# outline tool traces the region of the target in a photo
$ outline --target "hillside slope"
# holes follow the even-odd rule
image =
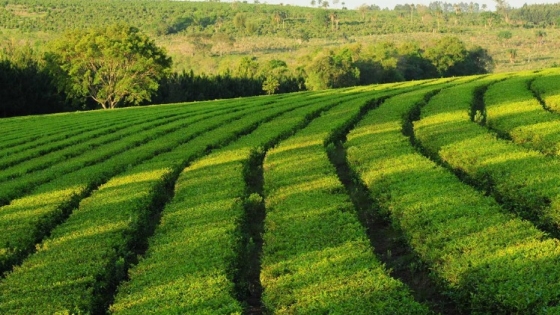
[[[433,80],[229,100],[26,117],[0,120],[0,229],[0,314],[63,314],[68,313],[113,314],[181,313],[196,314],[431,314],[556,314],[560,300],[560,244],[558,237],[557,153],[560,116],[556,109],[558,68],[543,71]]]

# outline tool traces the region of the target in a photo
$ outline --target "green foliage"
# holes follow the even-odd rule
[[[234,18],[233,21],[234,26],[237,28],[242,30],[246,28],[247,24],[247,19],[245,15],[241,13],[237,13]]]
[[[290,72],[286,63],[281,60],[273,59],[268,62],[261,70],[261,76],[265,78],[263,82],[263,89],[268,95],[273,94],[277,92],[285,92],[289,89],[296,89],[295,85],[298,84],[298,78],[294,78]]]
[[[0,117],[7,117],[34,114],[42,114],[59,112],[65,110],[64,101],[64,95],[60,95],[57,90],[55,83],[38,56],[36,51],[29,46],[24,46],[20,48],[9,45],[0,51],[0,98]]]
[[[500,31],[497,36],[499,39],[503,39],[507,40],[512,38],[512,33],[511,31],[503,30],[505,31]]]
[[[457,147],[459,142],[466,145],[455,154],[459,158],[480,159],[483,151],[494,151],[496,156],[484,164],[497,164],[502,150],[486,150],[488,144],[484,140],[492,137],[476,137],[470,130],[483,128],[469,120],[468,111],[475,87],[490,81],[469,83],[464,79],[443,90],[434,96],[432,92],[437,86],[391,98],[377,110],[366,116],[348,136],[348,160],[370,189],[392,222],[406,235],[406,239],[438,279],[443,290],[453,298],[468,312],[483,314],[496,313],[540,313],[536,309],[545,310],[558,299],[558,273],[555,265],[560,253],[560,245],[557,240],[548,238],[532,224],[504,212],[495,199],[488,197],[466,185],[450,172],[433,162],[446,157],[450,146]],[[430,153],[433,160],[424,157],[410,143],[416,140]],[[409,113],[416,108],[421,109],[422,114],[419,121],[409,122]],[[403,135],[403,125],[414,123],[414,134]],[[433,96],[424,108],[425,96],[429,92]],[[464,163],[460,169],[468,171],[470,165]],[[516,166],[510,166],[510,172],[515,173]]]
[[[305,83],[308,89],[313,90],[320,90],[332,88],[346,87],[356,85],[359,79],[359,70],[352,65],[351,57],[343,51],[336,55],[332,50],[328,50],[321,53],[313,59],[311,63],[306,68],[307,77]]]
[[[92,99],[105,109],[125,105],[137,105],[144,101],[149,100],[158,88],[158,81],[164,77],[171,67],[171,60],[161,48],[157,47],[155,43],[137,29],[123,24],[116,24],[108,27],[72,32],[67,34],[59,40],[53,43],[51,51],[47,56],[47,61],[52,72],[56,77],[60,89],[64,91],[71,97],[78,100],[88,97]]]
[[[263,91],[264,91],[269,95],[274,94],[279,89],[280,85],[279,79],[273,76],[268,76],[263,83]]]
[[[438,71],[444,75],[448,75],[453,72],[453,67],[463,60],[467,57],[467,50],[463,42],[461,42],[457,37],[445,37],[433,43],[426,51],[425,56],[434,64]]]
[[[432,62],[442,76],[450,76],[476,74],[486,73],[492,69],[492,59],[484,48],[477,47],[469,51],[463,42],[456,37],[450,37],[446,36],[441,39],[434,42],[430,47],[426,49],[424,56]]]
[[[237,71],[236,76],[243,78],[252,78],[256,77],[259,66],[258,62],[256,57],[243,57],[240,62]]]
[[[560,111],[560,86],[558,85],[559,75],[552,73],[536,78],[532,83],[531,87],[535,94],[539,96],[542,100],[546,108],[551,111],[559,113]]]
[[[538,4],[524,5],[520,8],[511,12],[512,17],[523,21],[527,27],[531,27],[538,26],[545,27],[554,25],[558,26],[558,17],[560,14],[560,6],[557,2],[553,4]]]
[[[231,137],[249,124],[262,123],[259,127],[251,133],[193,163],[181,173],[176,186],[175,199],[167,205],[163,212],[163,223],[155,233],[147,258],[131,271],[131,280],[122,287],[111,310],[115,314],[134,314],[143,313],[163,303],[169,306],[168,310],[197,314],[217,312],[222,313],[240,312],[240,304],[232,298],[243,293],[234,291],[232,278],[239,275],[237,269],[248,263],[238,251],[244,251],[251,244],[243,243],[237,248],[236,239],[243,236],[236,225],[243,215],[241,201],[247,188],[243,176],[242,166],[250,156],[254,148],[263,146],[300,123],[307,113],[325,106],[325,104],[311,101],[299,104],[289,97],[271,106],[267,104],[254,105],[251,113],[238,122],[233,122],[203,136],[194,141],[199,144],[221,141],[227,136]],[[257,194],[247,196],[246,203],[262,203],[262,198]],[[190,258],[187,263],[182,262],[185,256]],[[147,280],[151,286],[145,286]]]
[[[464,313],[528,314],[555,313],[560,299],[558,263],[560,251],[559,161],[546,155],[557,155],[560,133],[552,102],[558,97],[558,70],[401,83],[220,101],[91,112],[0,119],[0,271],[5,272],[0,283],[0,313],[176,313],[243,313],[242,301],[257,285],[243,275],[248,272],[260,279],[265,289],[263,301],[269,313],[427,314],[428,308],[411,297],[410,290],[379,262],[326,151],[334,151],[333,140],[346,142],[348,162],[377,203],[369,211],[385,215],[436,280],[436,291],[453,299]],[[384,44],[368,52],[370,57],[390,64],[404,56],[421,58],[422,52],[417,45],[396,46]],[[280,79],[288,64],[282,60],[259,61],[256,78],[277,71]],[[362,45],[352,45],[333,53],[331,58],[356,62],[364,53]],[[252,235],[242,225],[252,223],[253,213],[261,210],[266,205],[265,230]],[[257,248],[264,237],[261,275],[257,264],[247,264],[246,253]]]
[[[313,18],[313,22],[315,26],[319,29],[326,29],[328,26],[330,21],[329,17],[328,12],[324,11],[320,11],[318,10],[314,12]]]
[[[402,283],[387,276],[387,271],[373,256],[363,229],[356,216],[355,211],[326,154],[323,144],[331,130],[340,126],[357,114],[367,101],[377,94],[369,88],[362,91],[360,97],[342,102],[328,110],[295,135],[268,152],[264,162],[265,194],[267,213],[265,220],[265,228],[261,280],[264,290],[263,303],[269,312],[277,314],[320,314],[327,313],[348,314],[428,314],[428,309],[413,300]]]

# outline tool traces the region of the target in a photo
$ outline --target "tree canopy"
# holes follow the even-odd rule
[[[452,76],[487,73],[491,69],[493,61],[485,49],[479,47],[469,50],[466,48],[464,43],[455,37],[446,36],[434,42],[426,51],[424,55],[435,66],[442,76]]]
[[[160,80],[171,70],[171,60],[159,46],[136,28],[123,24],[115,24],[110,26],[69,32],[60,39],[53,42],[52,47],[46,58],[50,69],[57,79],[59,89],[64,91],[71,97],[81,101],[85,98],[91,98],[103,108],[114,108],[125,103],[129,105],[137,105],[144,101],[149,101],[158,88]]]
[[[28,46],[17,48],[9,45],[0,50],[0,117],[7,117],[34,114],[45,114],[59,112],[66,110],[64,102],[64,95],[57,92],[56,87],[51,77],[45,70],[41,61],[32,48]]]
[[[339,54],[335,54],[333,51],[329,51],[322,53],[315,57],[311,63],[305,68],[308,76],[305,83],[308,89],[313,90],[318,90],[351,86],[356,85],[359,81],[360,73],[358,68],[353,66],[351,57],[347,52],[347,50],[343,50]]]

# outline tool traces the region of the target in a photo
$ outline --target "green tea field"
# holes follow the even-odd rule
[[[560,314],[560,67],[539,71],[496,74],[213,101],[0,119],[0,314],[556,314]]]

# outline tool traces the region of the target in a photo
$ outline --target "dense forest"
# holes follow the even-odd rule
[[[505,28],[497,38],[506,43],[515,29],[535,29],[536,39],[544,41],[545,29],[555,28],[560,20],[560,5],[527,5],[516,9],[509,7],[505,1],[497,1],[497,11],[489,11],[486,6],[471,2],[454,4],[436,0],[428,5],[398,5],[389,10],[372,5],[363,5],[358,8],[347,8],[338,3],[316,2],[316,8],[241,2],[223,3],[214,1],[198,2],[134,0],[127,1],[105,0],[93,2],[81,0],[0,0],[0,82],[4,88],[0,92],[0,117],[98,108],[99,104],[87,98],[76,99],[64,91],[48,66],[44,56],[57,49],[52,43],[74,29],[91,29],[125,20],[168,50],[173,59],[173,71],[159,80],[159,87],[149,100],[144,100],[138,104],[180,102],[299,91],[491,72],[495,63],[492,56],[485,47],[463,41],[457,36],[479,29]],[[388,39],[369,41],[360,40],[361,36],[386,36],[411,33],[438,34],[423,41],[409,40],[405,42]],[[508,49],[510,62],[514,63],[517,50]],[[121,101],[118,106],[135,105]],[[207,66],[218,59],[219,65]],[[286,54],[296,57],[287,59]]]
[[[471,2],[464,2],[453,4],[436,0],[428,5],[397,5],[391,10],[382,9],[374,5],[363,5],[350,11],[347,7],[320,9],[306,7],[258,4],[235,1],[231,3],[222,3],[214,1],[192,2],[157,0],[134,0],[126,1],[102,0],[93,2],[84,0],[1,0],[0,5],[0,27],[10,29],[18,29],[24,32],[40,31],[57,33],[68,29],[83,28],[125,20],[132,21],[134,25],[145,31],[154,35],[161,35],[182,32],[201,35],[227,34],[235,37],[254,34],[284,36],[305,39],[311,37],[329,37],[335,34],[357,35],[374,34],[389,34],[397,32],[426,31],[460,32],[463,26],[481,26],[504,23],[527,27],[543,27],[557,25],[560,21],[560,4],[525,5],[520,8],[510,8],[505,1],[499,1],[496,12],[489,11],[486,6]]]

